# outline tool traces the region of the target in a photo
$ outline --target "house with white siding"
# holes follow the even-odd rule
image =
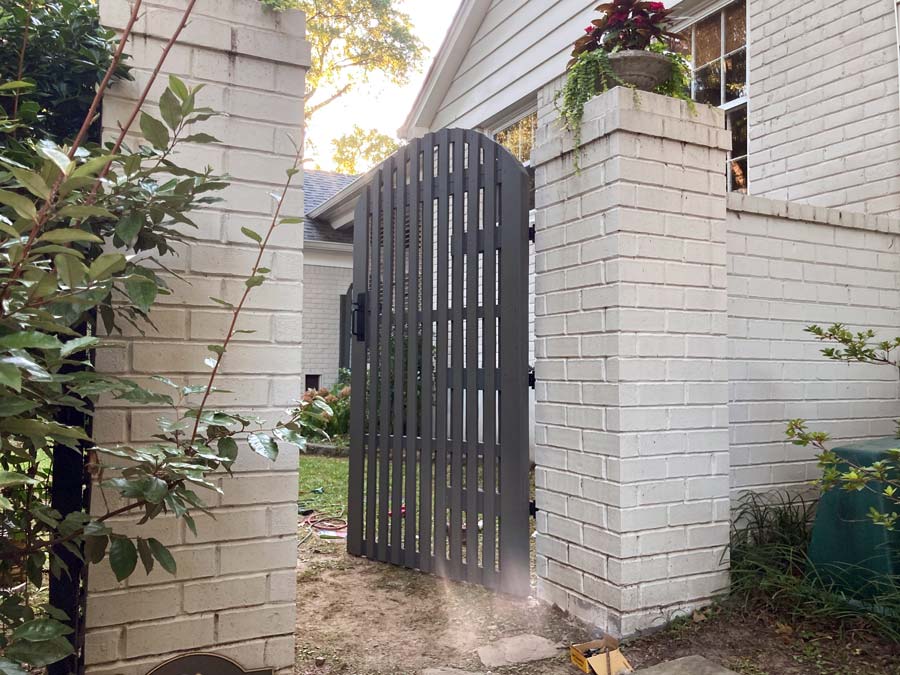
[[[407,140],[445,128],[477,129],[505,146],[534,173],[533,358],[536,369],[534,424],[538,596],[608,631],[626,635],[670,620],[675,613],[702,605],[728,584],[727,561],[731,508],[742,491],[805,487],[819,474],[814,454],[785,441],[785,420],[801,416],[839,440],[890,436],[900,396],[896,374],[867,366],[827,362],[804,327],[841,321],[892,336],[900,332],[900,34],[897,0],[684,0],[670,3],[691,58],[696,111],[672,99],[612,90],[587,103],[580,151],[560,125],[554,103],[574,41],[594,17],[596,0],[464,0],[400,133]],[[352,225],[354,206],[370,176],[363,176],[308,212],[309,219],[338,230]],[[581,171],[574,169],[573,152],[583,152]]]

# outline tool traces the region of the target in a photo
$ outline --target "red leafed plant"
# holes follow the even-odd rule
[[[585,35],[576,41],[572,56],[576,57],[585,52],[600,50],[611,52],[622,50],[648,50],[654,41],[667,42],[680,40],[679,36],[669,31],[672,22],[669,16],[672,10],[667,10],[662,2],[648,2],[637,0],[614,0],[597,6],[595,10],[604,13],[601,17],[592,21],[585,31]],[[570,65],[574,64],[574,57]]]

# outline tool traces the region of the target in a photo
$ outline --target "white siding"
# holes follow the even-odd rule
[[[579,35],[580,29],[598,15],[593,9],[598,3],[581,0],[563,0],[556,2],[541,0],[494,0],[454,78],[439,108],[432,125],[433,130],[454,125],[467,128],[481,127],[515,104],[536,96],[538,89],[560,75],[564,70],[574,41]]]

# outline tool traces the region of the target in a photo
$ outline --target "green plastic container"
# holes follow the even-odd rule
[[[882,494],[877,494],[871,490],[847,491],[838,488],[829,491],[823,495],[818,506],[808,553],[811,563],[822,578],[860,601],[870,598],[885,590],[884,585],[888,577],[900,575],[900,531],[893,532],[872,523],[868,514],[873,507],[883,512],[894,510],[897,506]],[[879,460],[888,458],[887,450],[900,447],[900,439],[889,437],[860,443],[835,449],[835,453],[841,458],[856,465],[867,466]]]

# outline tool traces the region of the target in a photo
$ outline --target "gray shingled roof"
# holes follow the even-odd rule
[[[357,177],[333,172],[317,170],[304,170],[304,198],[305,212],[308,213],[326,201],[355,180]],[[353,238],[352,228],[345,227],[337,231],[328,224],[306,218],[304,226],[305,230],[305,240],[333,243],[343,243],[352,244]]]

